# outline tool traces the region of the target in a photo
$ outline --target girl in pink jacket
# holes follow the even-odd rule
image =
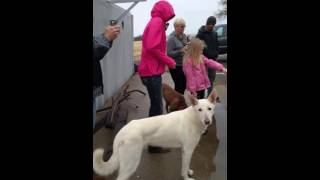
[[[199,99],[203,99],[204,97],[204,93],[207,88],[211,87],[211,83],[208,77],[207,72],[207,67],[210,68],[227,73],[227,69],[221,64],[211,59],[206,58],[203,54],[203,50],[205,46],[204,42],[201,40],[197,38],[193,38],[191,41],[183,60],[183,70],[186,77],[186,87],[188,91],[195,95]]]

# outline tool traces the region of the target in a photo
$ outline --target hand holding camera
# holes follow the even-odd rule
[[[112,41],[117,38],[117,37],[120,32],[120,26],[118,25],[114,25],[110,26],[110,25],[106,27],[104,32],[104,36],[107,40]]]

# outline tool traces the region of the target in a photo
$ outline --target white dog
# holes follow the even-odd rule
[[[211,124],[216,102],[217,94],[215,90],[214,90],[207,99],[197,100],[194,96],[190,95],[189,98],[192,105],[184,110],[176,111],[169,114],[156,116],[137,120],[133,120],[130,122],[119,131],[115,138],[113,146],[113,153],[110,159],[106,162],[103,161],[103,157],[104,149],[96,149],[93,154],[93,168],[96,173],[102,176],[108,176],[116,170],[119,169],[117,180],[128,180],[130,177],[136,170],[139,164],[144,146],[148,145],[172,148],[182,148],[182,167],[181,174],[184,180],[193,180],[195,179],[188,177],[193,175],[193,171],[189,169],[191,159],[193,152],[199,141],[203,131]]]

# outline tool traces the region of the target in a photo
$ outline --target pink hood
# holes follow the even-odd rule
[[[151,12],[151,17],[159,17],[165,22],[166,22],[172,19],[175,15],[172,5],[168,2],[163,0],[158,2],[154,5],[154,6]]]
[[[142,36],[142,47],[141,62],[138,68],[138,72],[141,77],[146,77],[156,75],[161,75],[165,70],[166,64],[170,68],[174,67],[176,63],[174,60],[166,55],[166,42],[165,27],[165,23],[170,20],[175,16],[174,10],[169,2],[162,0],[156,3],[153,8],[151,12],[151,19],[145,28],[144,32]]]

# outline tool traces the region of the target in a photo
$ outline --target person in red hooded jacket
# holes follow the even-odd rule
[[[162,78],[161,76],[164,72],[167,65],[170,68],[175,68],[176,64],[174,60],[166,55],[166,36],[165,31],[167,22],[172,19],[175,15],[172,5],[168,1],[162,0],[155,3],[151,12],[151,18],[144,30],[142,37],[142,46],[141,61],[138,67],[138,72],[141,78],[142,82],[146,87],[149,95],[151,105],[149,111],[149,117],[163,114],[162,91]],[[155,153],[168,152],[168,150],[162,149],[158,147],[149,146],[149,153]]]

